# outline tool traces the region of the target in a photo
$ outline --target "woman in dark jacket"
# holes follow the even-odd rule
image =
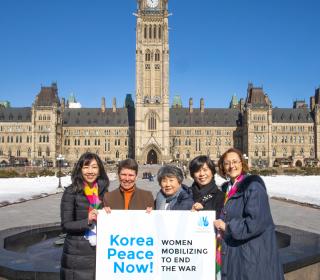
[[[275,228],[271,214],[268,198],[265,185],[262,179],[257,175],[250,176],[246,174],[248,169],[247,165],[240,151],[232,148],[225,152],[221,157],[218,164],[221,175],[230,180],[222,186],[226,194],[224,206],[222,210],[220,219],[216,220],[214,224],[217,230],[221,246],[218,246],[217,255],[217,271],[221,273],[221,279],[258,280],[275,280],[284,279],[282,267],[279,258],[275,232]]]
[[[191,177],[195,180],[191,187],[193,194],[193,198],[195,202],[191,210],[215,210],[217,215],[219,214],[222,207],[223,207],[224,195],[221,190],[219,190],[214,180],[215,166],[212,160],[208,156],[203,155],[195,157],[190,163],[189,168]]]
[[[61,206],[61,225],[64,232],[67,233],[63,249],[61,264],[60,279],[73,280],[71,279],[82,280],[80,279],[88,280],[95,279],[95,258],[96,254],[95,237],[95,225],[97,213],[97,209],[102,207],[101,203],[103,196],[109,185],[109,180],[102,163],[101,159],[95,154],[89,152],[82,155],[73,170],[71,178],[72,183],[65,191],[62,197]]]
[[[183,175],[182,170],[175,166],[168,165],[160,168],[158,172],[157,177],[161,189],[156,196],[155,207],[156,210],[191,210],[193,203],[192,193],[191,189],[186,186],[182,184],[183,179]]]

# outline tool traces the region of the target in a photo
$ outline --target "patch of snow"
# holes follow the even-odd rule
[[[267,194],[271,197],[283,198],[299,202],[304,203],[312,204],[320,206],[320,176],[294,176],[278,175],[276,176],[261,176],[265,183],[267,188]],[[226,181],[223,178],[216,174],[215,179],[217,185],[220,186]]]
[[[0,178],[0,205],[9,204],[23,201],[41,197],[57,193],[62,192],[64,188],[58,190],[58,178],[54,176],[46,176],[48,177],[25,178]],[[71,176],[61,177],[61,183],[62,187],[68,187],[71,183]],[[109,173],[108,175],[110,182],[116,179],[116,173]]]
[[[278,176],[262,176],[267,188],[268,195],[271,197],[278,197],[293,200],[299,202],[320,205],[320,176],[288,176],[280,175]],[[0,204],[5,205],[4,201],[10,204],[21,201],[27,200],[60,192],[61,190],[57,189],[58,185],[58,177],[20,178],[0,179]],[[61,177],[62,186],[65,187],[71,184],[71,176]],[[221,185],[224,181],[224,179],[218,176],[215,177],[217,185]],[[108,173],[110,181],[114,181],[117,177],[115,173]]]

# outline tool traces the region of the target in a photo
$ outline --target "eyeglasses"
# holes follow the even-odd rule
[[[223,165],[225,167],[234,166],[239,164],[242,162],[240,160],[236,161],[237,160],[234,160],[230,162],[224,162]]]

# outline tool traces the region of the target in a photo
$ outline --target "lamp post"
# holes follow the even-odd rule
[[[58,189],[62,189],[61,180],[61,169],[62,163],[64,160],[64,159],[63,155],[59,154],[57,158],[56,157],[57,161],[59,170],[58,173],[59,182],[58,185]]]

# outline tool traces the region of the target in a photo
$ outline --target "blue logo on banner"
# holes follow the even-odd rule
[[[209,224],[207,216],[202,216],[204,217],[200,217],[198,222],[198,226],[201,227],[208,227]]]

